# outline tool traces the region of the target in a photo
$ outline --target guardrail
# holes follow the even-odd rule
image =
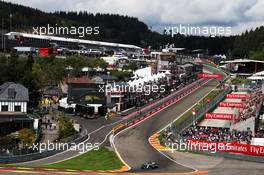
[[[3,164],[12,163],[18,163],[31,161],[47,157],[54,155],[61,152],[66,151],[62,149],[57,149],[59,150],[53,150],[41,152],[42,153],[38,152],[28,154],[13,156],[0,156],[0,163],[5,163]],[[84,141],[88,138],[87,130],[85,130],[83,134],[79,137],[68,143],[69,144],[73,143],[78,144]]]
[[[207,155],[215,156],[219,156],[232,159],[236,159],[246,161],[259,162],[264,163],[264,161],[263,157],[259,156],[244,154],[235,154],[228,152],[220,152],[212,153],[209,151],[195,150],[191,150],[190,152],[206,154]],[[214,99],[210,104],[210,106],[204,107],[198,111],[197,117],[195,119],[196,122],[202,119],[206,112],[208,112],[214,109],[218,103],[224,99],[225,98],[225,94],[229,93],[232,91],[231,89],[227,89],[216,97]],[[182,139],[181,134],[184,130],[192,125],[194,121],[192,117],[190,116],[189,115],[188,119],[183,121],[184,122],[179,123],[176,125],[172,125],[171,128],[172,131],[175,135],[175,139],[178,140]],[[224,81],[228,80],[230,77],[228,74],[227,75]],[[159,141],[163,141],[162,139]]]
[[[225,98],[225,95],[231,92],[231,89],[225,89],[225,90],[216,96],[210,103],[206,103],[197,113],[194,117],[194,122],[191,114],[188,118],[189,119],[182,121],[185,123],[181,123],[181,129],[179,131],[181,132],[185,130],[185,129],[189,127],[195,122],[195,123],[200,122],[203,118],[206,112],[209,112],[213,110],[217,105],[220,102]],[[190,120],[191,118],[191,122]]]
[[[130,127],[149,117],[167,107],[177,102],[181,99],[188,95],[192,92],[196,90],[201,86],[205,84],[211,80],[205,79],[200,79],[196,82],[195,83],[194,81],[192,86],[182,87],[186,89],[182,90],[182,89],[177,92],[173,95],[165,97],[166,99],[152,106],[153,107],[141,112],[141,115],[137,115],[131,118],[130,118],[122,123],[125,127],[121,127],[115,126],[119,129],[113,128],[113,133],[115,134],[124,129],[128,127]],[[154,107],[154,111],[153,109]],[[168,97],[170,98],[167,98]]]
[[[175,134],[175,138],[178,140],[181,140],[182,138],[182,132],[189,127],[194,123],[196,123],[202,120],[206,112],[210,112],[211,111],[216,107],[218,103],[224,99],[226,94],[230,93],[232,91],[229,87],[228,89],[226,89],[215,97],[210,103],[206,103],[203,107],[198,110],[195,116],[194,117],[191,113],[184,121],[183,119],[180,123],[174,124],[176,123],[172,123],[170,128],[173,132]],[[225,79],[222,81],[223,83],[227,81],[230,77],[228,74],[224,73],[222,74],[225,74]],[[219,71],[220,70],[215,67],[210,65],[205,64],[205,66],[209,67],[217,71]]]
[[[197,151],[193,150],[191,152],[200,154],[200,153],[211,156],[222,157],[231,159],[235,159],[245,161],[257,162],[264,163],[264,160],[262,156],[258,156],[242,154],[234,154],[227,152],[218,152],[212,153],[209,151],[199,151],[201,150]]]

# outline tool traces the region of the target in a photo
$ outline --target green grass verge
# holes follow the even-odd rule
[[[43,166],[36,166],[39,168],[65,169],[78,170],[115,170],[120,169],[123,165],[122,163],[114,152],[104,147],[103,147],[98,150],[93,150],[76,157],[71,159],[56,163]],[[15,166],[11,164],[0,164],[0,166],[24,167],[30,167],[28,166]],[[31,168],[37,168],[32,166],[31,167]]]
[[[201,109],[207,102],[208,104],[207,99],[211,99],[212,100],[218,96],[218,95],[224,91],[225,90],[220,90],[216,89],[212,91],[208,94],[202,99],[197,103],[196,104],[193,108],[184,113],[181,117],[174,122],[174,125],[181,125],[181,123],[191,116],[192,116],[192,111],[194,107],[197,111],[198,110]],[[164,135],[164,131],[162,131],[159,137],[158,138],[158,139],[160,143],[160,144],[164,146],[164,138],[163,140]]]
[[[251,82],[249,80],[242,78],[235,78],[231,80],[232,84],[235,85],[249,84]]]
[[[77,157],[61,162],[43,166],[45,168],[59,168],[77,170],[112,170],[119,169],[122,167],[122,163],[113,151],[111,151],[106,148],[101,148],[98,150],[93,150],[83,154]]]
[[[183,122],[187,118],[192,115],[192,110],[194,109],[198,110],[201,109],[204,104],[208,103],[207,100],[207,99],[211,99],[211,100],[218,96],[222,91],[223,93],[223,90],[214,90],[212,91],[205,97],[201,100],[191,109],[182,115],[179,119],[175,121],[175,124],[178,125]]]

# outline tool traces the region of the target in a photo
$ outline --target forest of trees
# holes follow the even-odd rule
[[[54,56],[46,57],[45,59],[36,57],[33,58],[31,54],[27,58],[23,57],[20,57],[16,54],[12,52],[10,57],[0,56],[0,85],[6,82],[15,82],[20,83],[29,89],[29,93],[30,101],[29,106],[34,107],[38,106],[41,95],[42,89],[52,84],[58,84],[59,82],[67,77],[74,77],[79,76],[83,74],[82,69],[84,67],[100,67],[104,69],[106,68],[107,64],[104,60],[98,59],[86,59],[81,56],[72,56],[67,59],[63,59],[52,57]],[[64,69],[68,67],[72,67],[72,70]]]
[[[232,52],[234,57],[247,58],[255,59],[260,60],[264,60],[264,26],[260,26],[262,27],[259,27],[254,30],[247,31],[245,32],[240,36],[236,37],[236,39],[233,46],[233,52]]]
[[[12,14],[12,31],[19,31],[32,32],[32,27],[47,26],[48,23],[52,26],[74,26],[76,27],[81,26],[100,26],[100,34],[96,35],[86,36],[86,39],[97,40],[130,44],[133,44],[142,47],[146,47],[150,46],[155,49],[158,49],[163,46],[174,43],[175,47],[183,47],[191,49],[208,49],[210,53],[214,54],[227,53],[232,46],[234,41],[234,37],[215,37],[215,38],[200,36],[192,36],[176,35],[173,37],[164,35],[155,31],[151,31],[147,25],[136,18],[112,14],[93,14],[85,11],[77,12],[64,12],[60,11],[52,13],[48,13],[32,8],[0,1],[0,16],[6,19],[5,29],[9,30],[9,15]]]
[[[9,22],[9,15],[12,14],[12,31],[19,31],[32,32],[32,27],[47,26],[48,23],[52,26],[58,25],[59,26],[76,26],[74,27],[83,26],[83,27],[90,26],[100,26],[100,35],[88,35],[86,39],[132,44],[142,47],[146,47],[150,46],[154,49],[157,49],[168,44],[173,44],[177,47],[182,47],[190,49],[208,49],[210,54],[226,54],[232,56],[233,58],[242,57],[251,57],[257,59],[263,59],[264,27],[260,27],[253,31],[248,31],[241,35],[243,36],[219,37],[191,36],[186,36],[178,34],[173,37],[169,36],[150,30],[146,24],[133,17],[123,16],[115,14],[93,14],[85,11],[75,12],[64,12],[60,11],[52,13],[43,12],[37,9],[0,1],[0,17],[5,19],[5,26],[3,27],[6,31],[10,31]]]

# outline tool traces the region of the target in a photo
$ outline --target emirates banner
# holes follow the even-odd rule
[[[206,113],[204,118],[207,119],[213,119],[228,120],[232,120],[233,118],[233,114],[227,114],[213,113]]]
[[[220,152],[226,152],[244,154],[258,156],[264,156],[264,146],[258,146],[247,144],[242,144],[235,142],[230,143],[224,142],[215,142],[204,140],[188,140],[187,143],[188,149],[194,151],[210,151],[211,153]]]
[[[217,78],[221,79],[222,78],[222,74],[209,74],[203,73],[199,73],[198,76],[198,78]]]
[[[243,108],[244,106],[244,104],[240,102],[220,102],[218,106],[221,107],[228,107],[239,108]]]
[[[238,98],[239,99],[243,98],[247,98],[250,96],[247,94],[228,94],[227,93],[226,98]]]

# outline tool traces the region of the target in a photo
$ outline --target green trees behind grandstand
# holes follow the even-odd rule
[[[133,17],[124,16],[116,14],[93,14],[85,11],[75,12],[65,12],[59,11],[51,13],[47,13],[40,10],[1,1],[0,4],[0,16],[6,19],[4,28],[5,32],[11,31],[9,24],[9,15],[12,14],[12,31],[20,31],[32,33],[33,31],[33,27],[38,27],[50,25],[51,26],[57,26],[68,27],[72,26],[76,27],[83,26],[83,27],[90,26],[99,26],[100,35],[88,35],[83,39],[97,40],[128,44],[133,44],[142,47],[146,47],[150,46],[155,49],[159,49],[161,45],[164,47],[167,43],[173,44],[178,47],[182,47],[192,49],[202,48],[203,49],[208,49],[210,53],[220,54],[227,53],[230,48],[232,48],[235,37],[216,37],[194,36],[186,36],[178,34],[173,37],[154,31],[152,31],[152,27],[147,25],[143,22],[139,21],[137,18]]]
[[[98,59],[87,59],[81,56],[72,56],[66,59],[62,59],[54,57],[48,57],[44,58],[34,57],[34,58],[30,55],[27,57],[20,57],[15,53],[11,53],[11,55],[7,57],[3,55],[0,58],[0,84],[7,82],[13,82],[20,83],[28,88],[29,92],[30,104],[29,102],[30,107],[36,107],[38,104],[41,97],[42,89],[50,85],[56,85],[67,77],[75,77],[81,75],[81,68],[86,67],[99,67],[105,69],[107,64],[104,60]],[[67,70],[67,67],[71,67],[73,70]]]

